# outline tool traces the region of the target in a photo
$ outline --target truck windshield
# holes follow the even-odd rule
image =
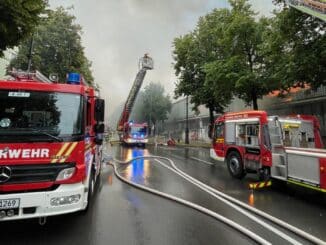
[[[81,95],[65,93],[51,92],[25,91],[16,91],[0,90],[0,136],[9,136],[13,138],[21,136],[29,136],[33,137],[37,136],[48,137],[54,139],[56,138],[52,136],[70,136],[82,134],[82,116],[83,107]]]
[[[132,126],[130,129],[130,133],[131,135],[144,136],[142,137],[146,136],[147,132],[147,127],[143,126]]]

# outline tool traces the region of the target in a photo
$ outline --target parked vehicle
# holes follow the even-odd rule
[[[53,83],[38,73],[17,72],[12,74],[15,78],[11,80],[0,81],[0,221],[31,218],[43,218],[49,216],[69,213],[88,209],[93,193],[95,184],[100,174],[102,157],[102,135],[104,131],[104,100],[97,97],[95,89],[87,85],[79,74],[73,73],[69,74],[67,84]]]
[[[324,192],[326,192],[326,150],[320,149],[322,144],[319,132],[319,124],[316,117],[308,116],[292,116],[286,117],[268,116],[265,111],[243,111],[245,112],[227,113],[221,116],[215,121],[211,136],[212,140],[212,148],[210,152],[211,157],[217,160],[226,162],[230,174],[235,178],[242,178],[248,173],[257,173],[260,179],[265,180],[272,178],[282,180]],[[283,144],[287,139],[287,145]]]

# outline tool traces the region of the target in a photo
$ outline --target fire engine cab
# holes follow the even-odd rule
[[[38,73],[15,72],[12,79],[0,81],[0,221],[30,218],[42,218],[50,216],[74,212],[81,210],[86,210],[89,205],[101,168],[102,154],[102,135],[104,131],[104,100],[98,98],[94,89],[86,84],[80,75],[76,73],[68,74],[67,84],[53,83]]]
[[[126,122],[124,125],[123,130],[123,134],[121,134],[121,140],[124,144],[129,145],[140,145],[144,147],[147,142],[148,144],[148,124],[146,123],[142,123]]]
[[[239,179],[244,177],[248,173],[258,173],[260,179],[266,180],[271,177],[280,180],[289,182],[324,192],[326,192],[326,151],[322,148],[323,146],[319,132],[319,123],[316,117],[302,115],[282,117],[272,116],[268,116],[265,111],[243,111],[245,112],[227,113],[221,116],[215,121],[211,136],[213,148],[210,151],[210,156],[214,159],[226,162],[229,172],[231,176]]]

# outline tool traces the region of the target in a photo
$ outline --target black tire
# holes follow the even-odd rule
[[[242,179],[246,174],[241,156],[240,155],[237,151],[231,151],[227,156],[227,166],[230,174],[233,178]]]
[[[87,205],[84,211],[85,212],[87,212],[91,204],[93,195],[94,195],[95,185],[96,184],[95,179],[95,172],[92,168],[91,172],[90,181],[89,179],[88,188],[87,201]]]
[[[270,168],[268,167],[263,167],[262,169],[258,170],[258,175],[259,181],[266,181],[270,180]]]

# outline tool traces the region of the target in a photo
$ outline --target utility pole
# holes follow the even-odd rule
[[[189,127],[188,112],[188,96],[186,96],[186,123],[185,138],[185,144],[189,144]]]
[[[151,124],[152,118],[152,95],[150,92],[150,106],[149,121],[149,126],[148,124],[150,131],[150,135],[154,134],[152,132],[152,122]]]

